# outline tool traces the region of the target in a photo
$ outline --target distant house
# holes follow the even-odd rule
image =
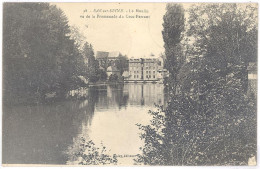
[[[99,51],[98,51],[96,55],[96,60],[98,61],[99,65],[100,68],[105,70],[105,72],[108,66],[109,66],[108,59],[109,52]]]
[[[106,59],[108,57],[109,53],[110,52],[98,51],[97,50],[96,58],[97,60],[102,59]]]
[[[162,82],[163,82],[164,78],[169,77],[169,71],[166,69],[158,69],[157,79]]]
[[[248,94],[253,94],[256,98],[257,92],[257,63],[255,62],[249,62],[249,64],[247,68],[248,72]]]
[[[120,76],[120,71],[114,66],[109,66],[107,69],[107,73],[106,71],[108,79],[109,77],[110,76],[113,74],[114,74],[118,76]]]
[[[130,79],[129,78],[129,72],[128,71],[124,71],[122,75],[122,77],[126,80]]]
[[[157,81],[158,79],[158,68],[160,68],[162,63],[161,62],[158,58],[142,58],[134,59],[136,58],[131,58],[129,61],[129,76],[128,80],[131,81]]]
[[[110,61],[114,61],[117,60],[120,55],[120,52],[116,51],[114,52],[109,52],[108,57],[109,62]]]
[[[120,56],[120,52],[109,52],[101,51],[97,51],[96,55],[96,59],[99,63],[100,68],[106,70],[108,70],[106,69],[110,66],[114,66],[115,65],[115,61],[119,58],[117,57]]]

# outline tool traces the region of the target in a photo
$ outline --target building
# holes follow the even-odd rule
[[[129,61],[129,76],[128,80],[131,81],[157,81],[158,79],[158,70],[162,68],[162,62],[157,58],[142,58],[134,59],[136,58],[131,58]]]
[[[157,74],[158,81],[160,81],[162,83],[164,79],[164,78],[169,77],[169,71],[166,69],[158,69],[158,76]]]
[[[108,70],[106,69],[110,66],[114,66],[115,62],[118,58],[120,56],[120,52],[111,52],[97,51],[96,55],[96,59],[99,63],[100,68],[106,70]]]
[[[114,66],[109,66],[107,69],[107,73],[106,71],[108,79],[112,74],[113,74],[117,75],[119,78],[120,74],[120,71]]]
[[[249,64],[247,68],[248,72],[248,94],[253,94],[256,98],[257,92],[257,66],[256,62],[249,62]]]
[[[120,76],[120,72],[116,67],[115,62],[116,64],[116,60],[118,60],[119,55],[120,57],[120,52],[109,52],[101,51],[97,51],[96,56],[96,60],[97,60],[99,64],[99,68],[104,70],[107,74],[108,79],[112,74],[117,74],[115,75]]]
[[[124,71],[122,75],[122,76],[124,79],[124,80],[128,81],[129,77],[129,71]]]

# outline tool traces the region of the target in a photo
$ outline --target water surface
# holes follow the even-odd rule
[[[87,96],[83,99],[75,99],[45,104],[32,105],[4,106],[3,119],[3,163],[12,164],[73,164],[68,152],[77,142],[80,136],[91,140],[98,145],[102,142],[112,154],[125,155],[135,155],[140,153],[139,147],[143,144],[139,137],[140,131],[136,125],[138,123],[147,124],[151,118],[147,111],[156,108],[154,104],[165,105],[166,96],[164,89],[163,84],[123,84],[125,85],[111,86],[108,85],[104,86],[92,87],[88,89],[84,89]]]

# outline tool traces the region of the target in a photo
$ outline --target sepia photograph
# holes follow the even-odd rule
[[[9,166],[257,166],[257,85],[258,31],[258,3],[234,2],[212,3],[192,2],[188,3],[172,2],[131,2],[95,2],[2,2],[2,166]]]

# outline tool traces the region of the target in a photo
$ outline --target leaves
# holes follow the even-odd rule
[[[177,39],[172,39],[171,45],[165,36],[165,51],[172,52],[166,60],[169,64],[168,69],[173,79],[174,84],[168,83],[173,89],[176,84],[177,93],[173,92],[166,108],[161,108],[157,111],[149,111],[153,118],[150,124],[146,126],[138,125],[143,132],[141,137],[145,142],[142,152],[136,160],[141,163],[151,165],[246,165],[249,158],[256,155],[256,100],[248,96],[246,92],[247,76],[246,67],[250,57],[255,54],[257,42],[252,40],[254,44],[246,43],[246,39],[252,39],[252,31],[256,29],[256,21],[248,17],[252,15],[254,19],[255,7],[248,11],[249,6],[242,8],[235,4],[201,4],[198,6],[193,6],[189,11],[189,19],[186,26],[188,36],[192,36],[194,40],[194,48],[190,48],[188,52],[191,55],[188,62],[184,63],[176,58],[178,51],[168,47],[175,47],[181,42],[175,31],[179,28],[178,22],[170,24],[173,27],[168,27],[167,34],[170,38],[177,37]],[[175,13],[180,7],[176,6],[168,7],[164,20],[164,30],[169,21],[169,14],[176,14],[170,18],[176,19],[175,16],[182,17]],[[184,48],[180,48],[181,53],[185,53]],[[178,65],[182,65],[181,68],[177,70]],[[254,31],[255,37],[258,31]],[[169,67],[175,67],[174,70]]]
[[[112,164],[116,165],[117,163],[117,156],[114,154],[113,156],[109,155],[109,152],[107,152],[106,148],[101,142],[100,146],[96,146],[94,142],[91,140],[87,141],[84,137],[81,137],[78,144],[75,144],[73,145],[75,146],[70,148],[72,155],[71,159],[78,162],[79,165],[107,165]]]
[[[73,39],[70,39],[70,28],[67,19],[62,10],[59,9],[55,6],[45,3],[4,3],[4,11],[3,48],[4,74],[5,78],[4,82],[5,86],[6,96],[15,97],[22,94],[24,96],[29,97],[28,94],[33,97],[44,96],[45,93],[49,91],[61,91],[69,89],[76,85],[72,81],[72,76],[82,75],[78,63],[82,63],[82,57]]]

